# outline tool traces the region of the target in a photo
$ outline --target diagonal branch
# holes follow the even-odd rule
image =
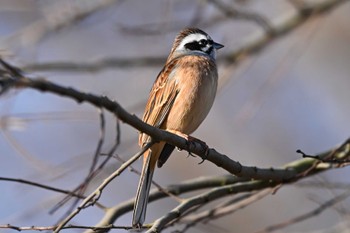
[[[0,86],[2,86],[2,90],[0,90],[0,94],[12,88],[29,88],[44,92],[48,92],[70,98],[75,100],[79,103],[86,102],[96,107],[105,109],[116,115],[121,121],[125,122],[140,131],[152,136],[154,141],[165,141],[179,148],[200,156],[203,160],[207,160],[226,170],[231,173],[241,177],[266,180],[275,180],[279,181],[291,179],[296,175],[296,172],[291,169],[286,168],[284,169],[262,168],[243,166],[238,162],[231,159],[227,156],[218,152],[214,149],[210,149],[204,148],[199,142],[192,142],[190,143],[185,139],[169,132],[162,130],[147,124],[134,115],[131,115],[116,102],[111,100],[105,96],[99,96],[79,91],[69,87],[65,87],[43,79],[33,79],[25,77],[20,73],[20,74],[11,71],[17,69],[2,60],[0,60],[8,74],[6,75],[0,76]]]

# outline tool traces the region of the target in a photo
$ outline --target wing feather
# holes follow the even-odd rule
[[[166,118],[173,104],[178,93],[177,84],[175,78],[172,78],[176,75],[174,69],[178,63],[178,57],[168,63],[161,71],[157,77],[150,92],[150,96],[146,105],[145,110],[143,117],[143,121],[147,123],[156,127],[161,128],[162,124]],[[141,146],[148,141],[148,135],[141,133],[139,137],[139,143]]]

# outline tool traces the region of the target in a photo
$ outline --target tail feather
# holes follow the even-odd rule
[[[146,162],[143,167],[141,175],[142,178],[140,179],[137,191],[135,203],[134,208],[132,225],[136,227],[140,227],[144,223],[146,215],[146,210],[148,201],[149,193],[152,181],[153,173],[154,169],[151,169],[151,165],[150,161],[152,156],[148,154]]]

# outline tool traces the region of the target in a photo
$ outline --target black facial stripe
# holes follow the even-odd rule
[[[195,41],[185,44],[185,46],[184,47],[189,50],[196,51],[201,51],[207,53],[209,56],[212,53],[213,49],[213,40],[209,39],[207,40],[203,39],[199,41]]]
[[[191,50],[195,50],[202,51],[203,46],[204,47],[206,47],[200,44],[199,43],[198,41],[195,41],[185,44],[185,48]]]

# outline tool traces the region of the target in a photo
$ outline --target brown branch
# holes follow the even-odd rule
[[[200,156],[203,160],[207,160],[213,163],[231,173],[241,177],[266,180],[272,180],[281,181],[293,178],[296,174],[296,172],[290,169],[280,169],[268,168],[266,169],[254,167],[243,166],[239,162],[232,160],[227,156],[218,152],[214,149],[210,149],[204,148],[199,142],[192,142],[190,143],[185,139],[169,132],[162,130],[147,124],[134,115],[132,115],[125,110],[116,102],[109,99],[105,96],[98,96],[91,94],[78,91],[72,88],[61,86],[43,79],[33,79],[24,77],[20,74],[12,73],[13,77],[4,76],[0,81],[0,86],[2,86],[0,93],[5,92],[10,88],[31,88],[39,91],[52,93],[74,99],[79,103],[86,102],[91,104],[96,107],[105,109],[116,115],[121,120],[127,123],[136,129],[152,136],[155,141],[165,141],[179,148]],[[2,60],[0,61],[10,73],[12,68],[6,68],[6,66],[11,66]]]
[[[206,193],[190,198],[186,200],[182,203],[166,214],[155,221],[152,226],[147,232],[159,232],[168,224],[184,215],[189,210],[197,206],[203,205],[210,201],[218,199],[223,197],[237,193],[265,189],[263,188],[275,187],[279,186],[285,182],[269,181],[247,181],[239,184],[229,185],[224,187],[218,188],[211,190]],[[313,159],[302,159],[285,165],[285,167],[292,167],[296,170],[300,172],[293,180],[285,181],[288,182],[295,182],[298,180],[306,177],[323,171],[334,167],[323,163],[317,162]],[[337,148],[319,155],[322,158],[326,158],[333,157],[339,159],[346,159],[350,157],[350,138]]]
[[[222,176],[206,177],[201,177],[185,181],[179,184],[173,185],[168,186],[166,189],[168,193],[171,193],[177,196],[181,194],[199,190],[207,188],[219,187],[236,184],[246,181],[248,179],[240,178],[230,175],[220,175]],[[108,209],[104,216],[96,226],[105,226],[115,222],[118,218],[124,214],[133,210],[134,202],[134,198],[129,200],[112,207]],[[149,203],[166,197],[169,196],[165,193],[156,189],[152,189],[150,193],[149,198]],[[96,231],[101,233],[105,231],[103,231]],[[94,231],[87,231],[92,233]]]
[[[241,179],[230,176],[221,177],[205,178],[201,180],[189,181],[187,186],[179,185],[180,190],[174,189],[171,187],[168,188],[168,192],[172,193],[176,190],[176,195],[187,192],[215,186],[216,188],[205,193],[189,199],[185,199],[181,204],[163,217],[159,218],[153,225],[149,232],[156,232],[170,224],[176,219],[181,217],[191,209],[201,206],[215,199],[217,199],[240,192],[264,189],[270,187],[276,187],[282,184],[280,182],[258,181],[249,181],[249,179]],[[298,180],[326,170],[333,167],[326,164],[320,163],[312,159],[301,159],[285,165],[284,167],[292,167],[303,175],[296,176],[295,179],[287,182],[294,182]],[[109,209],[101,220],[96,226],[104,226],[115,222],[117,218],[133,209],[133,204],[134,198],[124,203],[121,203]],[[335,149],[319,154],[322,157],[327,157],[330,155],[340,158],[346,158],[350,157],[350,138],[347,141]],[[160,198],[166,197],[166,194],[153,190],[150,195],[149,202],[157,200]]]

